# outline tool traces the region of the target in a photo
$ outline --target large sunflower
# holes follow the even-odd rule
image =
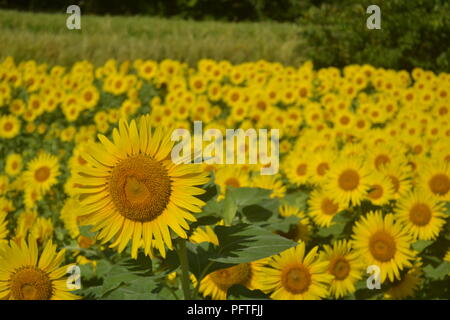
[[[435,240],[445,223],[445,205],[441,201],[431,194],[418,191],[416,191],[406,195],[397,201],[396,217],[400,221],[405,224],[405,225],[414,238],[420,240]]]
[[[59,166],[57,157],[47,153],[42,152],[35,158],[28,163],[27,171],[24,174],[24,180],[26,184],[26,188],[38,191],[42,194],[48,191],[51,187],[57,183],[57,177],[60,173],[59,170]]]
[[[9,246],[4,247],[0,252],[0,299],[21,300],[69,300],[78,299],[79,297],[70,293],[67,287],[67,281],[64,277],[68,271],[68,266],[59,267],[65,255],[65,249],[56,253],[56,245],[53,245],[51,241],[48,241],[38,260],[38,249],[36,241],[30,237],[28,244],[23,240],[20,246],[11,241]]]
[[[190,212],[200,212],[204,202],[194,196],[204,193],[203,189],[192,186],[205,184],[209,179],[206,173],[202,173],[200,166],[192,164],[175,164],[170,158],[173,142],[170,134],[166,134],[164,129],[158,128],[153,132],[150,124],[149,115],[140,117],[138,126],[134,120],[129,124],[123,118],[119,123],[119,130],[113,129],[113,143],[102,135],[98,135],[102,144],[90,144],[82,156],[90,165],[75,168],[74,183],[81,185],[76,189],[80,196],[80,212],[82,224],[94,226],[93,231],[99,231],[98,238],[104,243],[113,239],[112,247],[116,247],[120,253],[132,239],[131,255],[136,258],[139,247],[143,246],[146,254],[153,256],[153,248],[157,247],[163,258],[165,254],[165,245],[172,249],[172,242],[169,227],[182,238],[187,238],[186,230],[190,228],[186,221],[196,221],[195,217]]]
[[[357,253],[353,251],[350,243],[345,240],[341,240],[334,243],[333,246],[325,245],[323,251],[320,256],[321,260],[328,262],[328,271],[334,278],[331,283],[330,288],[330,294],[337,298],[339,298],[356,291],[355,282],[361,279],[362,264]]]
[[[259,268],[257,275],[258,283],[258,288],[267,293],[271,293],[270,298],[278,300],[317,300],[326,297],[329,291],[328,286],[334,277],[326,272],[328,263],[327,261],[318,261],[317,245],[305,256],[305,246],[304,242],[300,242],[297,246],[289,249],[267,260],[268,266]]]
[[[353,242],[353,246],[356,252],[364,258],[367,265],[377,265],[380,269],[380,279],[382,283],[388,277],[391,282],[396,278],[400,279],[400,271],[405,267],[411,267],[410,260],[414,257],[414,253],[410,248],[411,240],[410,236],[400,223],[395,221],[393,214],[389,214],[384,217],[380,211],[369,212],[369,213],[356,222],[354,229]]]

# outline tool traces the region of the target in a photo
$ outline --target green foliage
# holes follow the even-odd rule
[[[232,227],[216,226],[215,231],[219,240],[219,248],[216,256],[210,258],[210,260],[225,263],[234,264],[245,263],[254,261],[271,256],[297,245],[296,243],[273,233],[262,228],[250,225],[242,224],[231,226]]]
[[[368,0],[351,0],[318,7],[312,7],[302,15],[300,22],[302,26],[301,37],[305,42],[299,46],[299,51],[314,62],[317,67],[342,67],[349,64],[370,64],[377,67],[412,70],[415,66],[435,71],[450,71],[450,2],[438,0],[383,0],[375,2],[381,8],[381,29],[375,29],[371,30],[366,27],[366,21],[369,16],[366,12],[367,7],[374,3]]]

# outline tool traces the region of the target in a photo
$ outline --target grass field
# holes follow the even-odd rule
[[[200,58],[226,59],[234,63],[264,59],[295,65],[303,61],[297,49],[299,42],[298,36],[299,26],[285,23],[244,23],[200,22],[164,19],[151,17],[117,17],[81,16],[81,30],[67,30],[66,25],[67,14],[30,13],[7,10],[0,10],[0,59],[12,55],[18,60],[32,59],[51,64],[69,65],[80,59],[87,59],[98,65],[110,58],[121,60],[139,58],[161,60],[167,58],[175,59],[194,64]]]

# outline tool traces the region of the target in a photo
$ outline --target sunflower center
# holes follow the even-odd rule
[[[307,165],[305,164],[301,164],[297,166],[296,172],[298,176],[304,176],[306,173],[307,169]]]
[[[371,236],[369,245],[370,251],[374,258],[382,262],[386,262],[390,260],[394,257],[396,250],[396,244],[394,238],[389,234],[383,231],[379,231]]]
[[[309,271],[302,265],[291,268],[284,273],[282,277],[282,283],[285,289],[290,292],[296,294],[303,293],[307,290],[311,283],[311,276]]]
[[[324,162],[325,163],[320,163],[317,167],[317,172],[319,176],[324,176],[329,169],[330,169],[328,163]]]
[[[423,203],[415,203],[411,208],[409,214],[410,221],[416,225],[420,226],[424,226],[428,224],[431,219],[432,213],[428,205],[427,205]]]
[[[44,167],[41,167],[35,171],[35,179],[39,182],[43,182],[47,180],[50,176],[50,169],[46,166],[42,166]]]
[[[388,156],[383,154],[381,154],[377,156],[375,160],[375,166],[378,171],[381,167],[390,163],[390,160]]]
[[[339,208],[339,205],[332,200],[328,198],[324,198],[322,201],[321,205],[321,209],[324,214],[328,215],[332,215],[336,214]]]
[[[376,200],[382,197],[383,193],[383,189],[381,185],[373,185],[371,186],[371,190],[368,194],[368,197],[371,199]]]
[[[329,269],[330,273],[334,275],[337,280],[343,280],[347,277],[350,272],[350,265],[346,259],[341,257],[331,262]]]
[[[161,163],[149,157],[142,155],[138,155],[121,161],[112,171],[110,178],[109,186],[110,194],[115,205],[121,215],[131,220],[144,222],[153,220],[162,214],[170,200],[171,188],[171,182],[166,169]]]
[[[4,131],[8,131],[7,132],[12,130],[13,126],[14,125],[10,122],[6,122],[4,125]]]
[[[340,188],[346,191],[351,191],[357,188],[359,184],[360,179],[359,175],[357,171],[352,169],[347,169],[340,174],[338,181]]]
[[[251,271],[248,263],[243,263],[245,264],[240,264],[229,268],[221,269],[211,273],[210,276],[212,280],[217,286],[223,290],[228,290],[232,286],[236,284],[242,284],[246,283],[249,279]]]
[[[228,178],[225,183],[227,186],[231,186],[237,188],[241,187],[240,186],[240,184],[238,180],[239,179],[234,178]]]
[[[448,193],[450,189],[450,179],[447,175],[443,174],[435,174],[429,181],[429,186],[433,193],[440,195],[444,195]]]
[[[15,272],[11,277],[10,281],[11,285],[11,290],[12,298],[18,300],[48,300],[52,297],[53,289],[52,283],[47,274],[43,271],[37,268],[29,266],[30,267],[24,267]]]

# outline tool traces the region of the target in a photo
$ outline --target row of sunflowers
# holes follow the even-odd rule
[[[242,299],[251,298],[274,299],[437,299],[449,297],[450,251],[450,73],[437,74],[417,68],[411,72],[380,69],[367,65],[315,70],[309,61],[298,68],[265,61],[234,65],[227,61],[200,60],[196,69],[174,60],[108,61],[99,68],[84,60],[68,68],[27,61],[17,63],[10,57],[0,62],[0,299],[176,299],[183,298]],[[280,170],[274,175],[260,175],[262,164],[176,163],[171,160],[173,128],[192,130],[194,121],[202,121],[204,128],[219,129],[224,135],[227,128],[279,129]],[[232,148],[244,153],[248,148],[246,141]]]

